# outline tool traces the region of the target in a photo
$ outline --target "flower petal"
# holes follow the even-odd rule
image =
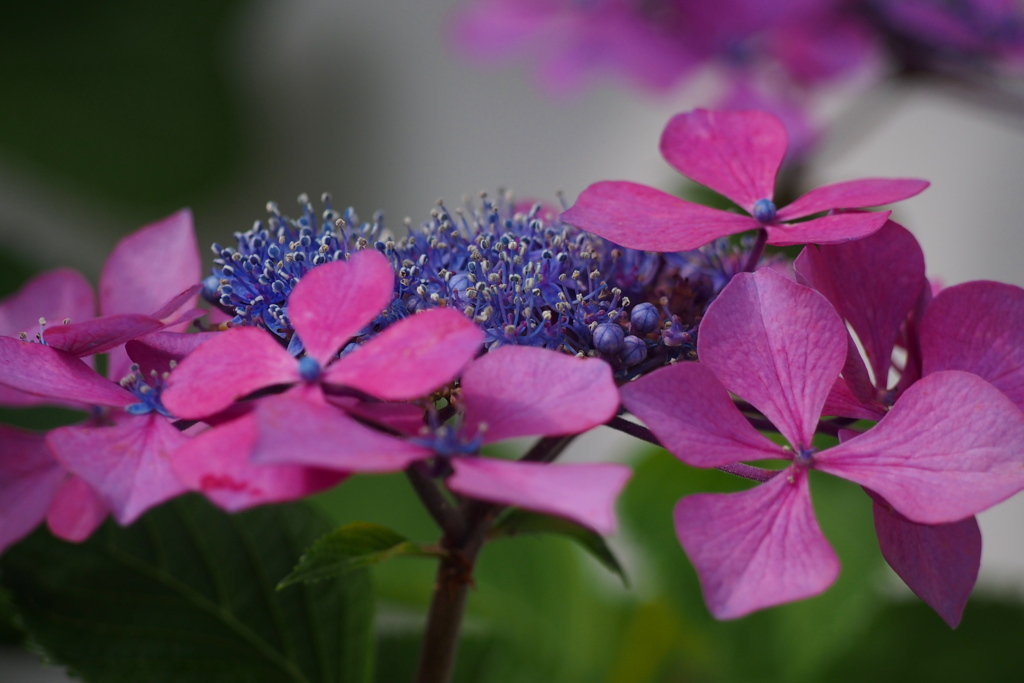
[[[484,334],[473,322],[460,312],[450,309],[431,309],[400,320],[363,345],[344,356],[327,368],[323,382],[357,389],[382,400],[408,400],[422,397],[452,381],[458,373],[478,352],[484,339]]]
[[[780,475],[747,491],[727,494],[701,494],[684,497],[675,507],[674,518],[679,540],[698,573],[707,606],[717,619],[734,619],[760,609],[817,595],[829,587],[839,574],[839,562],[816,522],[811,504],[806,473],[794,467]]]
[[[259,401],[254,413],[259,429],[259,436],[251,454],[251,462],[262,464],[303,465],[344,472],[398,472],[412,463],[433,455],[430,450],[364,426],[339,409],[325,402],[317,387],[300,386],[283,394],[264,398]]]
[[[57,537],[70,542],[83,542],[101,525],[108,515],[108,509],[92,488],[79,477],[72,475],[64,483],[53,500],[47,513],[47,523],[50,530]]]
[[[44,435],[0,425],[0,435],[3,445],[0,455],[0,553],[33,530],[45,517],[50,504],[66,477],[66,472],[46,445]]]
[[[688,202],[650,187],[625,181],[602,181],[587,187],[572,207],[561,214],[560,221],[590,232],[628,248],[661,252],[687,251],[701,246],[721,237],[761,227],[753,218]]]
[[[388,259],[374,249],[356,252],[348,261],[335,261],[313,268],[302,278],[288,298],[288,314],[294,328],[302,341],[307,355],[315,359],[322,366],[326,365],[350,338],[354,336],[373,320],[390,302],[394,285],[394,274]]]
[[[527,462],[515,462],[479,457],[457,457],[450,460],[455,473],[446,480],[449,489],[465,496],[567,518],[603,534],[613,534],[616,530],[615,501],[633,472],[627,466],[614,464],[554,464]]]
[[[461,380],[462,398],[465,408],[464,430],[469,437],[477,434],[479,425],[487,423],[482,435],[485,444],[520,436],[555,436],[581,433],[610,420],[618,409],[619,397],[610,366],[600,359],[582,359],[547,349],[517,346],[505,346],[489,352],[466,367]]]
[[[726,388],[758,409],[778,428],[794,448],[810,446],[826,398],[845,362],[847,346],[847,332],[839,316],[823,296],[811,289],[798,284],[769,268],[752,273],[742,273],[734,277],[708,309],[698,331],[698,356]]]
[[[837,183],[813,189],[778,211],[777,220],[788,221],[820,212],[841,209],[855,209],[881,206],[912,197],[920,193],[930,185],[928,181],[916,179],[900,178],[870,178]]]
[[[169,300],[201,280],[201,263],[190,209],[183,209],[160,221],[147,225],[121,240],[108,258],[101,274],[99,288],[100,308],[103,315],[136,313],[149,314],[159,309]],[[196,300],[195,296],[182,303],[181,309],[194,308]]]
[[[935,525],[925,525],[912,522],[897,512],[881,497],[873,495],[874,524],[882,555],[899,577],[953,629],[959,624],[963,610],[977,579],[981,559],[982,541],[977,519],[973,516],[957,522]]]
[[[199,346],[182,361],[169,376],[161,398],[166,409],[178,418],[199,419],[221,411],[237,400],[261,388],[300,381],[297,361],[288,354],[269,333],[255,328],[236,327],[219,334]]]
[[[754,203],[761,199],[772,199],[776,175],[787,150],[787,134],[784,126],[775,116],[761,111],[711,111],[698,109],[692,112],[677,115],[668,123],[661,138],[660,149],[665,159],[683,175],[722,194],[735,202],[746,211],[751,212]]]
[[[725,388],[709,368],[699,363],[687,362],[662,368],[620,388],[623,405],[647,425],[665,448],[685,463],[699,467],[712,467],[742,461],[787,457],[781,446],[773,443],[754,429],[735,406]]]
[[[172,469],[183,485],[192,490],[199,491],[221,508],[233,512],[262,504],[295,500],[331,487],[344,479],[345,475],[334,471],[291,465],[253,465],[248,458],[257,441],[259,428],[254,417],[251,413],[240,418],[206,431],[191,439],[172,456]]]
[[[143,376],[149,376],[152,371],[162,374],[171,370],[171,363],[179,363],[201,344],[221,334],[220,332],[202,332],[190,334],[163,331],[158,331],[126,343],[126,351],[131,361],[138,365]]]
[[[90,319],[95,316],[95,305],[92,287],[83,275],[71,269],[57,269],[40,274],[31,279],[16,292],[0,302],[0,335],[16,337],[23,332],[33,339],[39,331],[39,318],[45,318],[52,326],[66,319],[76,322]]]
[[[44,339],[49,346],[69,352],[77,356],[85,356],[105,352],[120,346],[131,340],[164,328],[166,325],[159,320],[145,315],[135,314],[117,314],[69,324],[49,327],[45,330]]]
[[[143,416],[126,416],[110,427],[65,427],[54,430],[47,435],[47,443],[62,464],[92,487],[120,524],[128,525],[151,507],[178,495],[186,490],[171,471],[170,456],[188,440],[164,418],[154,414]]]
[[[768,235],[767,244],[777,246],[788,246],[806,244],[835,244],[868,236],[881,228],[890,215],[890,210],[880,212],[859,212],[832,214],[799,223],[779,223],[766,226]]]
[[[929,375],[910,386],[884,418],[867,432],[815,456],[815,467],[869,488],[885,498],[894,508],[912,521],[927,524],[955,522],[982,511],[1024,489],[1024,413],[996,388],[976,375],[959,371],[943,371]]]
[[[962,370],[976,374],[992,383],[1024,410],[1024,289],[1012,285],[987,281],[975,281],[947,288],[938,293],[929,306],[921,323],[920,340],[924,374],[945,370]]]
[[[75,356],[69,353],[40,344],[30,343],[7,337],[0,337],[0,384],[38,396],[96,405],[124,407],[136,402],[135,397],[119,385],[104,378]]]
[[[795,261],[796,270],[810,285],[826,297],[841,316],[850,323],[864,347],[874,373],[876,387],[882,391],[886,390],[892,354],[901,326],[913,309],[926,283],[924,253],[911,233],[895,222],[887,221],[881,229],[866,238],[834,245],[807,246]]]

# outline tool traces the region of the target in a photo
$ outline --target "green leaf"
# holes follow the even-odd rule
[[[513,509],[496,522],[491,532],[491,538],[509,537],[521,534],[557,534],[565,536],[575,541],[610,571],[619,576],[625,586],[629,585],[628,579],[621,565],[600,534],[563,518],[543,515],[518,509]]]
[[[8,551],[1,561],[3,583],[10,591],[16,609],[30,635],[50,660],[68,667],[87,682],[108,683],[203,681],[259,683],[364,683],[372,678],[373,598],[367,572],[350,572],[345,578],[278,594],[273,587],[289,570],[300,550],[328,529],[330,524],[306,504],[266,507],[231,516],[215,508],[197,496],[187,496],[154,509],[127,529],[109,523],[81,546],[65,543],[40,530]]]
[[[356,569],[367,567],[397,556],[428,557],[442,556],[442,551],[417,545],[387,527],[367,522],[355,522],[341,527],[321,537],[304,553],[295,569],[279,583],[278,589],[298,583],[319,581],[344,575]]]

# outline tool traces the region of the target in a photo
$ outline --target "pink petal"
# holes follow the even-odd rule
[[[199,346],[180,363],[170,375],[161,398],[166,409],[178,418],[198,419],[220,412],[237,400],[261,388],[300,381],[297,361],[268,333],[255,328],[237,327],[217,335]]]
[[[452,381],[458,373],[478,352],[484,339],[484,334],[474,323],[460,312],[450,309],[432,309],[408,317],[392,325],[363,345],[342,357],[328,368],[324,375],[324,382],[356,389],[380,399],[398,401],[422,397]]]
[[[804,217],[815,213],[839,209],[852,209],[874,207],[885,205],[915,196],[928,187],[930,183],[924,180],[900,178],[872,178],[837,183],[817,188],[808,192],[778,211],[777,221],[787,221]]]
[[[711,111],[699,109],[692,112],[677,115],[668,123],[661,138],[660,149],[665,159],[681,173],[694,181],[710,188],[732,200],[745,210],[751,213],[754,203],[761,199],[772,199],[776,175],[787,150],[787,136],[784,125],[775,117],[762,111]]]
[[[911,522],[894,510],[880,497],[872,496],[875,527],[883,557],[892,568],[916,595],[935,610],[952,629],[960,623],[963,610],[977,579],[981,559],[982,539],[976,518],[972,517],[956,522],[937,525],[925,525]]]
[[[760,609],[817,595],[829,587],[839,574],[839,562],[816,522],[811,504],[806,473],[796,468],[791,468],[781,475],[746,491],[728,494],[701,494],[684,497],[675,507],[674,518],[679,540],[698,573],[707,606],[717,619],[734,619]]]
[[[259,429],[259,436],[251,454],[252,462],[262,464],[306,465],[344,472],[398,472],[414,462],[432,455],[432,451],[362,425],[337,408],[326,403],[315,386],[301,386],[286,393],[261,399],[254,412]]]
[[[42,344],[30,343],[7,337],[0,337],[0,383],[18,390],[39,396],[94,405],[124,407],[136,402],[135,397],[125,389],[101,376],[75,356],[67,352],[51,348]]]
[[[479,457],[457,457],[450,460],[455,473],[447,479],[448,488],[457,493],[474,498],[567,518],[603,534],[613,534],[616,530],[615,501],[633,472],[627,466],[613,464],[555,464],[524,462],[515,462]]]
[[[325,395],[326,401],[364,422],[369,422],[382,427],[387,431],[397,432],[406,436],[418,436],[425,425],[423,407],[409,403],[379,402],[363,401],[351,396],[337,396]]]
[[[880,402],[862,402],[850,389],[843,377],[838,377],[827,397],[821,415],[830,416],[836,416],[877,421],[887,413]]]
[[[811,289],[798,284],[770,269],[762,269],[754,273],[742,273],[734,277],[708,309],[698,331],[698,356],[729,391],[752,404],[772,422],[795,448],[810,447],[825,400],[844,363],[846,355],[846,329],[836,312],[823,296]]]
[[[45,318],[50,325],[59,325],[65,318],[77,323],[95,317],[95,304],[91,285],[79,272],[69,269],[57,269],[35,276],[12,295],[0,302],[0,335],[15,337],[24,332],[32,339],[39,331],[39,318]]]
[[[92,487],[120,524],[128,525],[151,507],[178,495],[186,490],[171,471],[170,456],[188,440],[164,418],[154,414],[143,416],[125,416],[111,427],[62,427],[49,433],[46,441],[62,464]]]
[[[804,244],[835,244],[868,236],[882,228],[892,211],[860,212],[834,214],[798,223],[779,223],[766,226],[768,234],[767,244],[777,246],[788,246]]]
[[[249,462],[249,457],[258,437],[258,427],[255,418],[250,414],[207,431],[187,441],[183,447],[172,456],[172,468],[177,477],[187,488],[200,492],[221,508],[233,512],[262,504],[295,500],[331,487],[344,479],[345,475],[337,472],[291,465],[254,465]]]
[[[755,430],[736,407],[725,388],[710,369],[700,363],[686,362],[662,368],[620,388],[623,405],[646,424],[666,449],[688,464],[699,467],[713,467],[741,461],[788,457],[780,446],[772,442]]]
[[[69,352],[77,356],[83,356],[101,353],[122,345],[131,340],[166,327],[160,320],[143,315],[129,314],[108,316],[71,324],[47,327],[44,334],[44,339],[49,346]]]
[[[991,382],[1024,410],[1024,289],[1012,285],[986,281],[975,281],[943,289],[932,301],[921,323],[920,339],[924,374],[945,370],[961,370],[974,373]]]
[[[850,323],[864,347],[874,372],[876,387],[884,391],[887,385],[892,353],[901,325],[914,308],[926,281],[924,255],[914,236],[900,225],[888,220],[879,231],[862,239],[834,245],[808,246],[802,251],[795,264],[798,273],[830,301],[841,316]]]
[[[179,363],[201,344],[220,334],[219,332],[204,332],[189,334],[175,332],[159,331],[126,343],[126,351],[132,362],[138,364],[143,375],[148,377],[152,371],[162,374],[171,370],[171,362]]]
[[[202,284],[194,284],[172,297],[149,316],[165,321],[169,324],[175,324],[184,322],[183,318],[190,320],[197,318],[206,313],[202,309],[194,308],[198,294],[202,288]]]
[[[184,209],[160,221],[143,227],[120,241],[104,265],[99,284],[100,309],[104,315],[135,313],[148,314],[158,310],[169,300],[201,280],[201,263],[190,210]],[[193,308],[196,300],[194,296],[182,304],[182,308]]]
[[[583,191],[574,205],[560,216],[561,221],[592,233],[628,248],[661,252],[687,251],[701,246],[721,237],[761,227],[754,218],[688,202],[650,187],[634,183],[621,181],[604,181],[593,184]]]
[[[992,385],[973,374],[959,371],[943,371],[929,375],[909,387],[879,424],[861,435],[815,456],[815,467],[860,484],[882,495],[894,508],[912,521],[927,524],[955,522],[982,511],[1024,489],[1024,413]]]
[[[47,513],[47,523],[50,530],[54,535],[66,541],[81,542],[89,538],[107,517],[108,509],[92,488],[79,477],[72,475],[64,483],[53,500]]]
[[[337,261],[324,264],[309,271],[294,289],[288,300],[288,314],[294,328],[302,341],[307,355],[315,359],[322,366],[326,365],[350,338],[354,336],[373,320],[390,302],[394,285],[394,274],[387,258],[374,250],[365,250],[355,253],[348,262]]]
[[[46,445],[44,435],[20,430],[0,424],[0,437],[2,444],[0,451],[0,552],[28,534],[42,521],[53,498],[66,477],[65,470],[57,461]]]
[[[618,409],[619,397],[610,366],[600,359],[582,359],[547,349],[517,346],[505,346],[489,352],[466,367],[461,380],[465,417],[463,428],[468,436],[477,435],[480,423],[487,423],[482,435],[485,444],[520,436],[548,436],[578,434],[610,420]]]

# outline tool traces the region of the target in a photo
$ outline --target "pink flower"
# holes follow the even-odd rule
[[[787,134],[780,120],[769,114],[757,111],[709,111],[700,109],[673,117],[661,137],[661,151],[666,160],[684,175],[726,196],[750,215],[742,215],[688,202],[655,189],[626,181],[602,181],[589,186],[580,196],[575,205],[561,215],[563,221],[630,248],[664,252],[691,250],[723,236],[754,229],[766,230],[768,244],[780,246],[807,243],[829,244],[859,238],[877,231],[885,222],[890,212],[832,214],[795,223],[790,222],[826,211],[884,205],[914,196],[929,186],[926,181],[911,179],[863,179],[825,186],[808,192],[790,204],[777,209],[773,201],[775,178],[787,149]]]
[[[378,415],[358,400],[333,396],[340,391],[356,392],[387,401],[403,401],[421,398],[450,382],[480,348],[484,334],[458,310],[433,309],[399,321],[354,350],[337,357],[337,353],[389,304],[395,277],[386,258],[374,251],[361,251],[345,261],[327,263],[308,272],[296,286],[288,300],[288,315],[306,351],[302,359],[293,358],[269,332],[240,326],[218,334],[195,349],[171,372],[163,402],[175,415],[189,419],[209,419],[255,391],[272,386],[295,385],[285,393],[261,398],[241,417],[201,434],[175,456],[175,467],[183,481],[228,509],[297,497],[338,481],[340,472],[393,472],[429,455],[428,450],[362,424],[351,415],[390,426],[391,418],[407,419],[399,407]]]
[[[675,515],[677,534],[698,572],[709,608],[718,618],[735,618],[764,607],[815,595],[829,586],[839,571],[838,561],[815,521],[808,489],[808,469],[815,468],[855,482],[881,495],[894,510],[915,523],[933,525],[958,522],[1024,489],[1024,414],[997,389],[977,376],[959,371],[936,372],[912,385],[875,427],[829,450],[817,452],[812,441],[824,403],[847,358],[847,337],[842,320],[823,296],[768,269],[738,275],[709,308],[698,333],[698,362],[667,367],[622,388],[623,405],[647,423],[661,442],[682,461],[704,468],[766,458],[788,459],[793,464],[757,487],[740,493],[694,495],[680,500]],[[749,402],[776,426],[792,447],[783,449],[752,428],[730,399],[730,392]]]

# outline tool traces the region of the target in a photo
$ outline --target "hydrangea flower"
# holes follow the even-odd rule
[[[813,215],[826,211],[884,205],[914,196],[928,187],[927,181],[911,179],[863,179],[824,186],[808,192],[786,206],[776,208],[773,198],[775,179],[787,148],[787,134],[779,119],[761,111],[709,111],[700,109],[675,116],[667,125],[661,139],[661,151],[666,160],[682,174],[726,196],[750,215],[743,215],[688,202],[650,187],[625,181],[601,181],[585,189],[574,205],[560,216],[563,221],[630,248],[654,251],[688,251],[724,236],[755,229],[765,230],[767,244],[779,246],[809,243],[828,244],[860,238],[879,230],[891,212],[864,212],[834,213],[813,219]]]
[[[823,296],[766,268],[756,273],[738,275],[710,307],[701,325],[698,347],[699,362],[666,367],[622,388],[623,405],[643,420],[670,451],[686,463],[704,468],[767,458],[792,461],[782,472],[766,474],[764,483],[742,493],[693,495],[680,500],[675,513],[677,532],[698,573],[710,611],[719,618],[735,618],[761,608],[817,594],[829,586],[839,571],[838,561],[814,520],[808,488],[808,469],[815,468],[858,483],[881,495],[897,512],[913,522],[931,525],[958,522],[1024,489],[1024,413],[992,385],[974,375],[958,371],[935,372],[912,385],[875,427],[830,449],[818,452],[812,441],[826,398],[847,359],[846,326]],[[730,392],[753,405],[775,426],[791,445],[786,449],[764,438],[748,423],[729,397]]]

